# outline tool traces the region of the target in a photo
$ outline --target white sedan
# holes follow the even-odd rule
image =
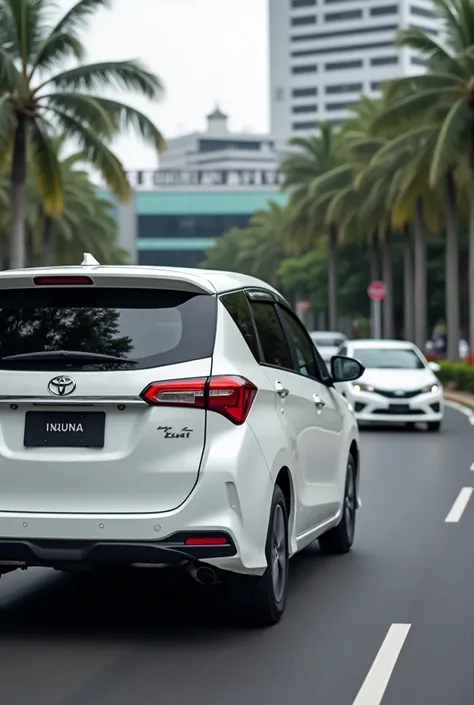
[[[314,331],[310,333],[313,342],[317,348],[322,358],[329,366],[332,357],[336,355],[339,348],[347,340],[347,336],[339,332],[329,331]]]
[[[444,412],[443,389],[435,374],[439,369],[438,363],[428,362],[422,353],[414,344],[403,341],[381,340],[359,340],[346,342],[339,350],[339,354],[351,356],[359,360],[365,368],[363,376],[358,381],[339,384],[338,388],[352,405],[359,425],[379,423],[402,424],[412,426],[419,422],[427,424],[428,431],[436,432],[440,429]]]

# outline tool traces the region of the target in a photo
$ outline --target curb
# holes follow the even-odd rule
[[[444,393],[444,399],[455,402],[464,406],[470,409],[474,409],[474,397],[466,394],[456,392],[446,391]]]

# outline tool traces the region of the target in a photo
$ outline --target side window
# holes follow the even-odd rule
[[[314,347],[309,337],[306,333],[304,329],[298,321],[290,312],[283,308],[279,308],[285,325],[296,352],[298,368],[300,374],[314,378],[320,379],[319,371],[316,363]]]
[[[294,367],[288,343],[276,311],[274,304],[269,302],[251,302],[251,306],[253,313],[260,342],[262,349],[264,360],[267,364],[287,369],[294,370]]]
[[[227,294],[221,297],[221,301],[236,324],[254,356],[258,361],[259,357],[258,347],[254,324],[253,323],[248,301],[246,295],[242,292],[234,292],[236,293]]]

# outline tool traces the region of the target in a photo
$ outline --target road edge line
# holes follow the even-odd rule
[[[444,402],[447,407],[455,410],[467,417],[472,426],[474,424],[474,407],[471,407],[452,398],[445,396]]]

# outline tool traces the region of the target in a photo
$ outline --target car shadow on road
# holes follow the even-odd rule
[[[32,582],[30,590],[20,589],[17,598],[13,593],[7,601],[3,601],[0,582],[0,645],[12,639],[32,639],[115,640],[159,640],[163,638],[181,640],[186,633],[186,638],[202,641],[225,629],[226,634],[248,632],[248,627],[240,622],[231,608],[223,586],[200,586],[185,574],[172,571],[137,570],[115,575],[73,574],[51,574],[51,578],[38,583]],[[286,619],[291,619],[291,604],[298,600],[298,592],[334,559],[322,556],[316,545],[305,550],[293,558],[290,565],[290,586]],[[29,572],[14,577],[20,583],[30,580]]]

